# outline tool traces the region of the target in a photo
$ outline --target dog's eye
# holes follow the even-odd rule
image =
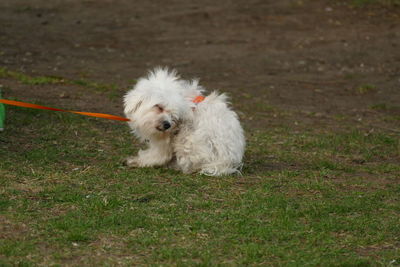
[[[157,104],[158,105],[153,106],[157,108],[159,112],[163,112],[164,110],[164,109],[161,105]]]

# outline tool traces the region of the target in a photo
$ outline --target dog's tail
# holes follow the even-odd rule
[[[213,104],[222,103],[226,104],[230,104],[229,100],[229,96],[228,95],[224,93],[219,93],[218,91],[214,91],[207,96],[206,97],[203,102],[206,103]]]
[[[227,175],[236,174],[241,176],[242,174],[241,170],[243,165],[242,163],[234,164],[226,164],[222,163],[220,164],[212,164],[203,166],[202,171],[201,169],[200,173],[208,176],[216,176]]]

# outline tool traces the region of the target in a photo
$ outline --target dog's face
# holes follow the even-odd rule
[[[163,69],[157,69],[153,72],[150,72],[148,76],[140,79],[138,81],[134,88],[127,93],[124,98],[124,111],[127,117],[131,120],[129,123],[135,134],[142,140],[157,138],[165,138],[177,132],[179,125],[192,119],[193,113],[191,105],[193,105],[190,101],[188,102],[186,93],[195,90],[190,87],[198,87],[197,82],[181,82],[175,71],[170,71]]]
[[[191,111],[190,107],[186,105],[183,99],[157,95],[143,95],[132,92],[132,94],[128,94],[125,98],[125,115],[131,120],[129,124],[139,138],[143,140],[148,139],[155,139],[166,138],[177,132],[181,123],[187,119],[187,117]]]
[[[135,117],[136,119],[136,126],[141,133],[149,137],[162,137],[170,134],[174,132],[178,127],[179,117],[177,113],[174,109],[168,108],[165,104],[159,103],[150,106],[144,107],[141,110]]]

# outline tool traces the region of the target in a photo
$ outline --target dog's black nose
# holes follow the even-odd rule
[[[171,126],[171,125],[168,121],[164,121],[162,124],[164,130],[166,130],[170,128]]]

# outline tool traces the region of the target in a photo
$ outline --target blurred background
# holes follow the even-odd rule
[[[204,1],[173,0],[169,1],[91,0],[1,0],[0,5],[0,60],[2,84],[6,95],[22,99],[30,99],[46,103],[95,111],[121,113],[120,99],[126,90],[139,77],[155,66],[167,66],[177,69],[184,78],[198,77],[206,88],[228,92],[243,118],[250,127],[264,127],[266,123],[278,123],[286,119],[279,115],[286,113],[292,114],[291,121],[308,125],[323,123],[331,117],[349,116],[357,121],[366,116],[373,123],[382,123],[382,119],[374,113],[399,114],[400,86],[400,9],[397,0],[318,1],[296,0],[269,1],[265,0],[238,0]],[[19,79],[4,79],[13,76],[23,75],[53,78],[68,82],[24,82]],[[84,86],[98,88],[97,93],[85,90]],[[112,97],[97,96],[107,91]]]

